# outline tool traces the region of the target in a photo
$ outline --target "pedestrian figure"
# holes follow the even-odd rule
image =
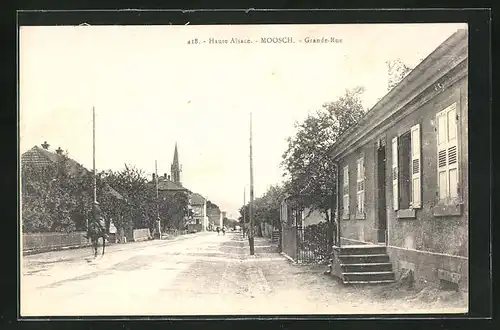
[[[223,235],[225,235],[226,229],[225,225],[222,229]]]
[[[216,230],[218,234],[219,236],[220,234],[220,228],[217,226]]]

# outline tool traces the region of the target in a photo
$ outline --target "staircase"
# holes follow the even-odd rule
[[[386,246],[370,245],[347,245],[340,247],[334,248],[334,265],[336,275],[341,278],[344,284],[374,284],[391,283],[395,281],[395,275],[392,269],[392,265],[386,252]]]
[[[272,242],[278,242],[279,240],[279,235],[280,235],[278,230],[274,230],[272,233]]]

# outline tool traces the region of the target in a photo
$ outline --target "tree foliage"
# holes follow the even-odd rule
[[[254,225],[259,226],[256,228],[260,229],[261,223],[267,223],[276,227],[279,227],[280,215],[280,206],[284,196],[284,191],[283,187],[279,185],[275,185],[270,187],[263,195],[255,199],[253,203]],[[245,204],[239,210],[240,214],[239,221],[243,226],[243,215],[245,212],[245,223],[248,224],[250,220],[249,213],[250,215],[250,203]],[[260,235],[260,232],[256,233]]]
[[[414,69],[407,65],[400,59],[393,60],[385,61],[388,69],[388,77],[389,75],[388,84],[388,91],[392,90],[406,75],[410,73]]]
[[[219,206],[218,205],[214,203],[209,200],[207,202],[207,209],[219,209]]]
[[[58,156],[58,161],[53,164],[36,164],[32,163],[22,164],[21,173],[22,213],[23,232],[72,232],[83,225],[76,220],[84,218],[90,210],[92,187],[84,185],[87,179],[87,174],[83,167],[70,163],[67,154]]]
[[[184,221],[185,217],[190,215],[190,211],[188,207],[189,201],[187,194],[183,192],[178,192],[171,194],[166,194],[160,197],[159,206],[160,215],[162,227],[166,227],[176,229],[182,229],[184,226]]]
[[[288,139],[288,147],[283,156],[282,166],[285,171],[286,183],[284,188],[287,195],[296,208],[300,209],[309,208],[310,212],[317,210],[324,214],[326,221],[331,223],[334,217],[336,192],[337,168],[330,155],[338,138],[350,128],[358,122],[365,113],[360,96],[364,93],[364,87],[357,87],[347,91],[335,101],[326,103],[315,114],[307,116],[303,122],[296,124],[296,134]]]

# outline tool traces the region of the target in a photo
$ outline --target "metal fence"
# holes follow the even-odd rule
[[[297,228],[295,227],[291,227],[285,226],[282,230],[282,241],[281,239],[282,247],[282,252],[294,260],[297,261]]]
[[[313,225],[305,227],[299,226],[291,226],[293,227],[284,226],[282,232],[282,252],[283,252],[295,261],[299,263],[326,263],[329,258],[327,236],[327,226],[326,225]]]

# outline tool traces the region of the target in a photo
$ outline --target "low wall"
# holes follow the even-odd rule
[[[48,251],[62,248],[81,247],[90,245],[89,241],[84,237],[87,232],[59,233],[53,232],[55,233],[33,233],[23,234],[23,253]]]
[[[416,287],[421,287],[429,283],[439,285],[441,279],[450,280],[458,284],[461,290],[468,291],[468,258],[457,256],[436,253],[409,249],[402,248],[391,246],[387,246],[387,251],[393,264],[393,268],[396,274],[396,278],[400,277],[402,269],[412,270],[414,274],[415,284]],[[459,275],[458,279],[455,275]],[[449,276],[453,276],[452,280]]]
[[[147,240],[152,239],[149,229],[145,228],[146,229],[137,229],[133,230],[133,240],[134,242]]]

